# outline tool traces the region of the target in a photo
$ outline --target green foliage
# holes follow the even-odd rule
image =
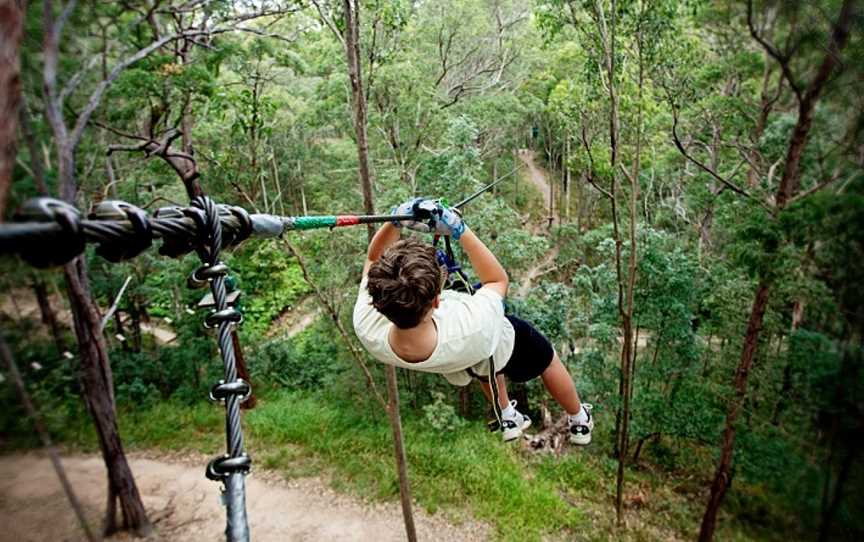
[[[332,381],[336,374],[346,369],[345,363],[339,360],[345,356],[344,350],[339,343],[334,341],[332,327],[320,318],[315,324],[292,338],[271,340],[263,344],[256,353],[253,368],[253,375],[256,379],[267,383],[272,386],[283,386],[290,389],[314,390]]]
[[[244,321],[243,334],[253,337],[262,335],[268,328],[273,319],[296,303],[299,299],[309,291],[309,287],[304,281],[300,267],[282,247],[275,243],[258,243],[238,252],[232,260],[232,270],[239,279],[238,287],[245,292],[241,299]]]

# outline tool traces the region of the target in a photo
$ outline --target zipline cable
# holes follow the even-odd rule
[[[154,238],[164,239],[160,254],[176,257],[192,251],[206,234],[206,223],[203,211],[195,207],[164,207],[156,210],[151,217],[141,209],[122,201],[111,200],[98,203],[85,220],[76,208],[63,201],[51,198],[34,198],[24,203],[12,222],[0,224],[0,254],[21,254],[27,262],[37,267],[57,266],[67,262],[82,252],[86,243],[98,243],[100,247],[97,252],[111,261],[119,261],[131,258],[150,247]],[[236,245],[250,237],[278,237],[287,231],[329,228],[412,219],[412,215],[335,215],[294,217],[265,214],[249,214],[242,207],[214,204],[223,234],[223,248]]]
[[[475,199],[514,174],[521,168],[521,166],[517,166],[511,170],[511,171],[475,192],[454,205],[451,207],[461,210],[462,207]]]

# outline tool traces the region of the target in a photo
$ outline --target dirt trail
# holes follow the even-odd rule
[[[247,480],[247,507],[253,539],[257,541],[403,541],[405,536],[399,504],[370,504],[335,493],[317,478],[286,481],[271,471],[257,470]],[[219,501],[219,485],[204,478],[204,458],[181,462],[150,459],[130,453],[130,463],[150,517],[157,529],[147,540],[181,542],[224,541],[225,513]],[[0,515],[8,520],[0,533],[0,542],[78,541],[84,539],[47,458],[32,454],[0,457]],[[98,530],[106,502],[106,481],[102,459],[95,456],[73,456],[64,458],[63,463],[93,528]],[[452,541],[489,539],[489,531],[484,525],[468,521],[457,527],[440,518],[422,513],[415,508],[415,519],[420,540]],[[136,540],[122,532],[108,540]]]
[[[548,181],[549,173],[535,162],[535,151],[527,149],[519,149],[516,154],[519,160],[523,162],[527,168],[529,173],[528,178],[533,185],[541,192],[546,210],[546,220],[551,213],[549,208],[550,200],[551,186]],[[552,216],[558,219],[557,210],[553,210],[556,214]]]
[[[542,218],[547,225],[550,213],[549,209],[551,186],[548,180],[549,173],[534,162],[535,155],[534,151],[527,149],[519,149],[516,154],[519,160],[523,162],[528,170],[530,182],[543,194],[546,216]],[[546,254],[520,278],[520,285],[515,296],[522,299],[526,297],[536,279],[550,270],[553,266],[558,254],[558,246],[552,246]],[[548,229],[535,223],[530,230],[535,235],[548,235]]]

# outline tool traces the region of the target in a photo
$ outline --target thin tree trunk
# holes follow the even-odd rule
[[[343,5],[345,21],[344,37],[349,77],[351,85],[352,105],[358,157],[359,175],[363,192],[364,210],[367,214],[374,214],[374,207],[368,157],[366,102],[363,89],[359,48],[359,0],[345,0]],[[388,412],[392,429],[394,444],[394,450],[400,486],[400,496],[406,533],[409,542],[416,542],[417,536],[413,516],[410,486],[407,470],[407,461],[404,447],[399,406],[398,384],[394,365],[386,365],[385,370],[388,394]],[[371,242],[375,229],[370,223],[367,227],[368,240]]]
[[[31,168],[33,172],[34,182],[40,195],[45,196],[49,195],[49,191],[45,180],[44,169],[44,163],[33,132],[28,108],[23,96],[20,111],[20,120],[21,134],[27,146],[30,157]]]
[[[34,277],[33,288],[39,306],[42,322],[49,328],[58,353],[65,352],[65,344],[63,340],[62,332],[54,310],[51,305],[46,286],[44,282],[37,277]]]
[[[78,257],[64,267],[76,334],[78,341],[85,401],[93,419],[108,472],[109,504],[105,522],[105,535],[118,531],[112,497],[119,501],[124,528],[131,528],[138,536],[147,536],[152,530],[130,468],[126,459],[118,429],[113,389],[113,380],[106,344],[100,330],[100,319],[91,298],[89,282],[83,258]]]
[[[25,6],[23,0],[0,0],[0,223],[3,222],[17,150],[17,127],[21,106],[20,47],[23,36],[24,12]]]

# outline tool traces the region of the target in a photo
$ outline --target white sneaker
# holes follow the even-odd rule
[[[583,403],[582,405],[588,417],[587,422],[577,422],[574,416],[570,416],[570,425],[569,429],[570,433],[569,439],[572,444],[583,446],[590,444],[591,440],[591,435],[594,425],[594,421],[590,411],[594,408],[591,404]]]
[[[508,442],[519,438],[523,435],[523,430],[531,426],[531,421],[529,417],[515,410],[516,401],[511,399],[510,404],[513,408],[515,415],[502,418],[503,432],[502,437],[504,442]]]

